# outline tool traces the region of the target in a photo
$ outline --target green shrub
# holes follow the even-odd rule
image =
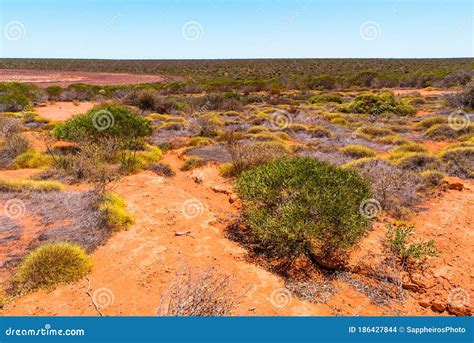
[[[56,191],[60,191],[64,189],[64,186],[60,183],[56,181],[47,181],[41,180],[43,181],[29,180],[10,180],[0,179],[0,191],[7,192],[37,191],[47,192]]]
[[[389,249],[400,261],[403,267],[413,259],[418,260],[426,256],[437,256],[438,253],[433,240],[427,242],[415,244],[407,244],[407,238],[413,234],[414,227],[402,225],[399,226],[387,225],[386,243]]]
[[[127,230],[135,221],[134,217],[127,210],[125,201],[122,197],[117,194],[111,192],[107,192],[101,197],[98,208],[104,213],[107,226],[114,231]]]
[[[85,114],[76,116],[57,126],[54,130],[55,138],[76,141],[93,138],[98,140],[105,137],[118,137],[124,140],[141,138],[152,134],[152,127],[149,120],[134,114],[125,106],[115,105],[104,105],[102,106],[96,106]]]
[[[340,149],[341,152],[346,155],[355,158],[359,158],[372,157],[376,156],[377,152],[377,151],[373,149],[366,146],[360,145],[348,145]]]
[[[340,111],[346,113],[355,113],[376,115],[380,115],[386,113],[392,113],[404,116],[409,115],[413,115],[417,112],[412,106],[407,104],[402,100],[396,98],[393,93],[382,93],[378,94],[370,93],[362,94],[355,97],[354,101],[346,105],[341,105],[339,108]]]
[[[76,281],[84,277],[90,270],[92,266],[92,261],[83,248],[75,244],[69,243],[49,243],[39,247],[29,254],[21,263],[15,275],[15,283],[20,291],[33,291],[42,288],[49,288],[59,284],[64,284]]]
[[[0,112],[19,112],[27,108],[27,107],[31,105],[31,103],[29,99],[25,96],[20,94],[3,94],[1,95],[0,96]]]
[[[279,257],[292,258],[304,255],[310,256],[314,260],[320,258],[319,264],[334,261],[337,254],[357,243],[368,227],[369,221],[360,214],[359,207],[363,200],[371,197],[370,186],[354,171],[340,168],[311,158],[295,157],[283,157],[241,174],[236,183],[236,189],[243,202],[243,212],[246,223],[255,237],[274,254]]]
[[[329,102],[341,104],[343,101],[342,97],[341,96],[337,94],[327,93],[328,94],[323,94],[312,97],[308,100],[311,104],[318,103],[329,103]]]
[[[50,86],[46,88],[45,91],[47,93],[49,100],[58,100],[63,90],[62,87],[58,86]]]

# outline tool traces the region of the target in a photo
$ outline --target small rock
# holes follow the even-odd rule
[[[235,194],[231,194],[229,197],[229,203],[231,203],[231,204],[238,200],[238,196]]]
[[[449,183],[448,185],[448,189],[456,190],[461,191],[463,190],[464,186],[462,183]]]
[[[219,193],[226,194],[226,195],[231,193],[228,189],[221,185],[213,185],[211,188],[214,192]]]
[[[192,177],[195,183],[197,184],[201,184],[203,182],[202,178],[198,175],[196,175]]]
[[[443,303],[439,301],[433,301],[432,306],[433,311],[442,312],[446,309],[446,305]]]
[[[421,300],[417,303],[422,307],[427,308],[431,306],[431,301],[427,299],[422,299],[424,300]]]
[[[466,306],[454,306],[450,304],[449,304],[447,308],[448,312],[451,314],[458,316],[470,316],[472,311],[471,312],[471,308]]]

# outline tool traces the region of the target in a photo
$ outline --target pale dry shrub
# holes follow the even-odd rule
[[[201,273],[196,275],[188,271],[179,271],[168,290],[161,299],[157,314],[161,316],[224,316],[229,315],[234,307],[238,304],[240,297],[231,289],[230,276],[217,273],[214,269],[210,268]]]

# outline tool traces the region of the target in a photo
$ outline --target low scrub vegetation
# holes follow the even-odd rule
[[[56,191],[60,191],[64,189],[64,186],[60,182],[54,181],[32,180],[12,180],[0,179],[0,191],[7,192],[12,192],[35,191],[47,192]]]
[[[338,110],[345,113],[353,113],[377,115],[381,115],[387,113],[397,114],[402,116],[413,115],[415,114],[415,109],[410,105],[401,100],[397,99],[392,93],[382,93],[378,94],[370,93],[357,95],[354,100],[350,103],[340,106]]]
[[[126,208],[126,204],[124,199],[117,194],[110,192],[106,192],[100,196],[98,208],[104,215],[107,226],[114,231],[127,230],[135,221],[133,215],[128,212]]]
[[[331,266],[338,258],[338,254],[356,244],[368,228],[369,222],[359,211],[360,204],[371,196],[369,184],[354,171],[342,169],[311,158],[295,157],[288,157],[275,160],[241,174],[236,183],[236,189],[244,204],[243,216],[253,235],[277,257],[292,260],[301,256],[307,256],[320,265]]]
[[[50,288],[56,285],[74,282],[84,277],[90,270],[92,266],[91,260],[83,248],[75,244],[69,243],[49,243],[39,247],[26,256],[20,265],[15,275],[15,285],[20,292],[29,291],[33,291],[42,288]]]

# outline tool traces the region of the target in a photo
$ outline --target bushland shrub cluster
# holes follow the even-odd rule
[[[376,115],[380,115],[386,113],[394,113],[403,116],[412,115],[416,112],[414,108],[403,101],[396,98],[393,93],[383,93],[377,94],[371,93],[367,93],[356,96],[354,100],[350,103],[341,105],[338,110],[344,113],[355,113]]]

